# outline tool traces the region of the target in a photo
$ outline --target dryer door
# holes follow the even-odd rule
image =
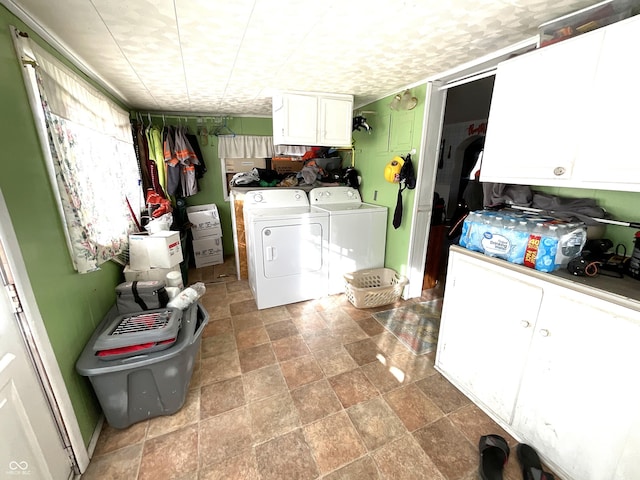
[[[272,226],[263,228],[261,232],[261,242],[262,246],[264,277],[273,278],[295,275],[307,272],[315,272],[322,269],[322,225],[318,223]]]

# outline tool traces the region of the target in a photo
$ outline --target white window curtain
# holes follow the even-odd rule
[[[218,150],[218,156],[220,159],[233,158],[271,158],[274,154],[273,137],[269,136],[235,135],[225,135],[219,137]]]
[[[25,74],[33,95],[40,98],[31,99],[36,121],[45,124],[40,129],[47,165],[58,203],[74,268],[81,274],[97,270],[101,264],[121,254],[128,247],[128,234],[136,230],[132,207],[139,207],[141,198],[140,177],[134,150],[128,113],[59,61],[27,38],[19,41],[18,52],[22,46],[22,58],[29,57],[35,61]]]

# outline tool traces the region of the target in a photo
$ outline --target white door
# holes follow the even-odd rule
[[[320,97],[319,104],[320,113],[318,127],[318,144],[328,146],[350,146],[352,137],[352,120],[353,104],[352,99],[346,99],[328,98]]]
[[[639,442],[630,435],[630,427],[640,404],[640,387],[636,378],[640,359],[640,315],[636,310],[626,309],[581,293],[564,291],[550,286],[545,288],[544,300],[536,327],[516,409],[513,426],[531,445],[539,447],[541,456],[563,468],[567,477],[579,480],[610,480],[617,467],[628,475],[614,478],[639,478],[640,468],[637,459]],[[627,442],[636,453],[632,463],[618,464]],[[577,401],[559,401],[570,396]]]
[[[264,258],[264,276],[268,279],[298,275],[309,272],[316,272],[321,270],[323,264],[322,251],[322,225],[315,223],[304,223],[306,224],[271,226],[263,229],[261,235]]]
[[[59,434],[47,401],[32,364],[18,325],[7,285],[9,276],[5,266],[4,275],[0,275],[3,284],[0,292],[0,478],[22,478],[63,480],[70,478],[72,474],[71,462]],[[0,242],[0,261],[2,257],[2,246]],[[4,272],[0,262],[0,274]]]
[[[449,379],[469,396],[487,408],[506,423],[511,421],[519,386],[519,380],[526,361],[526,355],[542,298],[542,289],[523,281],[499,268],[495,270],[485,262],[480,262],[452,252],[450,257],[436,360],[436,367]]]

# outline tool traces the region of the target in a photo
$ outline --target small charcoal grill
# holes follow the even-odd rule
[[[151,310],[135,314],[118,315],[98,337],[93,346],[94,353],[103,360],[112,360],[165,349],[169,347],[175,343],[181,324],[182,310],[170,308]]]

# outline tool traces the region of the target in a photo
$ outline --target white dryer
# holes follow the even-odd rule
[[[344,273],[360,270],[384,267],[387,223],[387,207],[363,203],[358,190],[351,187],[321,187],[312,189],[309,194],[310,202],[313,209],[327,212],[329,216],[329,277],[328,294],[334,294],[344,292]]]
[[[263,309],[321,297],[327,295],[328,271],[327,259],[329,234],[328,212],[319,210],[311,210],[307,195],[303,190],[295,189],[250,190],[245,196],[243,210],[247,250],[249,284],[258,308]]]

